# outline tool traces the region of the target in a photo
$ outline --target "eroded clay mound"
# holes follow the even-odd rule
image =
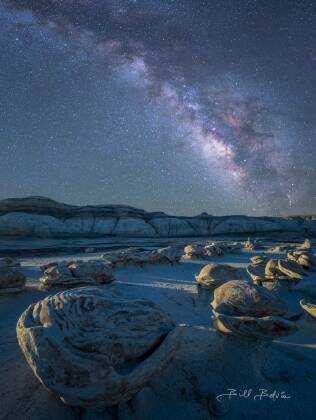
[[[232,266],[225,264],[210,263],[202,268],[201,272],[195,278],[199,285],[207,288],[214,289],[220,286],[226,282],[231,280],[235,280],[242,279],[242,274],[240,270]]]
[[[89,284],[94,285],[111,283],[114,279],[111,266],[103,261],[71,261],[69,262],[65,261],[58,263],[51,263],[42,267],[42,275],[39,280],[42,288],[58,285],[69,286],[81,284]]]
[[[216,289],[214,293],[214,299],[212,302],[213,313],[218,330],[222,332],[245,336],[257,339],[271,340],[280,336],[288,335],[298,330],[302,313],[291,314],[286,304],[274,294],[265,288],[252,284],[237,280],[228,282]]]
[[[89,407],[110,406],[129,399],[140,389],[170,361],[179,345],[179,336],[171,319],[154,302],[144,299],[135,300],[119,298],[100,288],[84,287],[61,292],[48,297],[27,309],[21,316],[17,325],[17,335],[19,344],[34,373],[44,385],[59,396],[63,401],[72,405]]]
[[[21,268],[20,263],[13,259],[8,257],[4,258],[0,258],[0,294],[7,294],[19,292],[25,289],[26,278],[22,272]]]

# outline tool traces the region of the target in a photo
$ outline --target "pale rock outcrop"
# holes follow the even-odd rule
[[[103,218],[101,217],[72,217],[63,221],[63,228],[65,233],[70,236],[78,236],[82,235],[89,236],[102,236],[112,234],[112,233],[117,221],[116,218],[112,217]]]
[[[66,291],[49,296],[35,304],[29,306],[19,319],[17,325],[17,336],[20,347],[34,373],[41,383],[59,397],[63,402],[75,406],[95,408],[114,405],[129,400],[149,381],[160,373],[172,359],[180,344],[180,338],[178,330],[168,315],[149,299],[126,299],[114,295],[101,288],[83,287]]]
[[[42,267],[42,275],[39,280],[40,284],[40,288],[44,289],[48,287],[59,285],[71,287],[83,284],[99,285],[111,283],[115,279],[113,275],[111,266],[103,261],[94,260],[88,261],[82,261],[65,261],[57,263],[51,263]]]
[[[196,233],[190,224],[186,220],[182,219],[165,217],[166,218],[155,218],[150,220],[150,225],[152,225],[155,231],[159,236],[166,237],[189,236],[195,236]]]
[[[17,236],[42,237],[59,236],[59,232],[62,236],[64,232],[62,221],[52,216],[13,212],[0,216],[0,235],[9,236]]]
[[[8,257],[0,258],[0,295],[15,293],[25,290],[26,278],[23,273],[21,268],[20,263],[13,259]]]
[[[261,232],[291,232],[303,235],[316,235],[316,220],[309,217],[282,218],[235,216],[225,216],[217,217],[206,214],[191,217],[169,216],[161,212],[148,212],[144,210],[122,205],[110,205],[78,206],[65,204],[43,197],[26,197],[0,200],[0,235],[17,237],[21,236],[49,238],[76,237],[102,237],[108,235],[146,237],[174,237],[205,236],[217,234],[243,234]]]
[[[219,234],[240,233],[241,231],[245,233],[270,232],[282,230],[277,222],[278,221],[270,221],[265,218],[254,218],[242,216],[232,216],[228,217],[223,217],[219,218],[213,222],[210,229],[212,234]]]
[[[232,266],[225,264],[210,263],[202,268],[199,275],[195,276],[197,283],[201,286],[212,290],[231,280],[243,280],[243,274],[241,270]]]
[[[211,231],[210,230],[210,226],[212,218],[213,217],[208,216],[204,216],[204,217],[187,218],[186,221],[191,227],[195,233],[196,236],[205,236],[210,235]]]
[[[111,234],[116,222],[115,218],[109,218],[75,217],[64,220],[62,220],[52,216],[38,214],[16,213],[10,213],[0,216],[0,235],[11,236],[45,237],[101,236]]]
[[[125,217],[119,219],[112,233],[118,236],[129,236],[152,237],[156,236],[155,230],[151,225],[147,223],[141,218],[135,218]]]

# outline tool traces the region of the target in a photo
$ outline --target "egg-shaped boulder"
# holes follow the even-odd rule
[[[271,340],[274,338],[290,334],[298,330],[299,326],[299,321],[302,315],[301,313],[290,313],[286,303],[269,290],[259,286],[238,280],[228,282],[216,289],[214,293],[214,298],[211,304],[213,309],[213,313],[218,330],[224,333],[230,333],[260,339]]]
[[[125,299],[99,287],[82,287],[72,289],[49,296],[35,304],[29,306],[21,316],[17,324],[17,336],[20,347],[34,373],[41,383],[68,404],[83,407],[98,407],[111,406],[128,400],[143,387],[145,383],[160,372],[172,358],[178,348],[180,340],[178,330],[168,315],[153,302],[146,299]]]
[[[199,274],[195,278],[198,284],[203,287],[211,289],[214,289],[220,286],[226,282],[232,280],[238,280],[238,279],[242,280],[243,276],[241,270],[232,266],[225,264],[210,263],[203,267]]]

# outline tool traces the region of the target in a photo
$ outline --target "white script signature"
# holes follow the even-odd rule
[[[272,390],[268,390],[263,388],[260,388],[256,390],[252,389],[234,389],[228,388],[226,393],[220,394],[215,397],[220,402],[223,398],[227,398],[230,400],[233,398],[238,398],[251,399],[255,401],[261,401],[265,399],[270,399],[274,401],[281,399],[291,399],[291,395],[287,395],[285,391]]]

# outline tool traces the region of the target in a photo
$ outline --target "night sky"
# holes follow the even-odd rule
[[[169,213],[192,215],[205,211],[215,215],[232,214],[277,215],[316,213],[316,2],[297,0],[165,0],[34,0],[0,1],[0,147],[0,198],[41,195],[72,204],[127,204],[150,210],[161,210]]]

